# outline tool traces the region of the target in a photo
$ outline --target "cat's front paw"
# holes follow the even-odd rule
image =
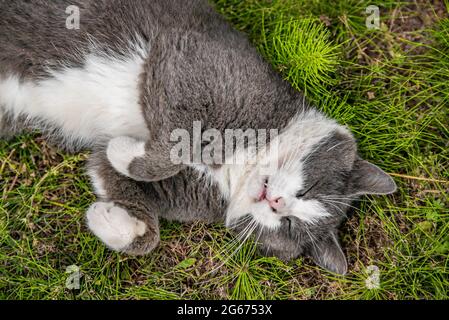
[[[135,239],[144,235],[147,229],[145,223],[132,216],[130,216],[126,210],[117,206],[112,202],[96,202],[89,208],[86,214],[87,219],[87,223],[91,231],[105,243],[109,247],[114,250],[121,251],[127,251],[127,248],[131,246]]]

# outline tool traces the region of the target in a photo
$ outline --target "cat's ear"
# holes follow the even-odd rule
[[[309,253],[312,258],[317,265],[330,271],[342,275],[346,274],[348,266],[347,265],[347,261],[335,234],[333,232],[329,237],[325,238],[318,242],[314,244]]]
[[[377,194],[377,195],[394,193],[396,190],[396,185],[393,179],[381,169],[375,165],[367,161],[360,159],[356,159],[350,177],[348,194],[355,195]]]

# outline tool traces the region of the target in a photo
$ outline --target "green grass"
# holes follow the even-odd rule
[[[298,259],[287,264],[276,259],[258,256],[250,243],[229,260],[223,252],[233,238],[221,225],[162,223],[161,246],[151,255],[141,258],[132,258],[109,251],[85,228],[83,213],[95,199],[83,170],[86,155],[66,155],[49,146],[36,135],[24,135],[10,142],[0,142],[0,299],[197,299],[201,298],[240,299],[448,299],[449,277],[449,23],[447,7],[422,1],[415,2],[383,1],[381,5],[381,24],[379,30],[368,30],[365,25],[365,8],[372,2],[356,0],[261,0],[216,0],[217,8],[239,29],[247,33],[253,43],[278,71],[321,109],[341,123],[348,125],[357,137],[362,155],[393,175],[400,189],[393,196],[365,198],[341,230],[341,237],[349,262],[349,274],[344,277],[333,275],[313,265],[309,259]],[[80,290],[66,289],[66,267],[77,265],[81,271]],[[380,269],[380,287],[371,289],[366,285],[370,265]]]

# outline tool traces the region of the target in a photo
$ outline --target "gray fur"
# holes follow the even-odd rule
[[[302,196],[306,199],[317,199],[324,203],[331,214],[314,224],[309,224],[293,217],[283,219],[281,227],[273,231],[260,228],[255,231],[257,235],[261,254],[276,256],[287,261],[303,255],[311,256],[317,264],[331,271],[342,274],[346,273],[347,269],[346,259],[337,239],[338,228],[344,220],[351,204],[363,194],[375,193],[380,194],[395,192],[395,185],[392,179],[381,170],[358,157],[355,143],[352,137],[335,132],[310,155],[306,163],[306,184],[304,188],[310,190]],[[98,150],[91,157],[88,167],[107,184],[105,185],[107,196],[103,201],[112,201],[125,209],[131,214],[146,222],[150,230],[154,231],[153,239],[159,239],[157,224],[157,217],[184,222],[203,221],[210,223],[223,221],[227,205],[220,194],[218,188],[191,168],[187,168],[169,178],[153,182],[136,181],[120,174],[111,166],[104,151]],[[154,248],[156,243],[149,243],[139,238],[123,251],[132,254],[146,254]],[[251,222],[247,221],[235,229],[239,232]],[[380,183],[373,187],[372,178]],[[357,184],[357,190],[352,189]],[[147,221],[154,221],[149,225]],[[303,190],[298,190],[299,195]]]
[[[302,95],[281,78],[250,44],[246,37],[235,30],[203,0],[110,0],[16,1],[0,0],[0,77],[14,73],[25,79],[48,78],[47,68],[57,69],[62,66],[82,67],[83,58],[79,53],[88,51],[93,38],[98,49],[109,55],[126,55],[129,50],[129,43],[138,38],[151,43],[151,51],[140,78],[140,105],[150,133],[145,146],[146,153],[144,157],[134,159],[129,167],[131,179],[116,172],[109,162],[102,147],[95,151],[90,158],[88,167],[105,181],[106,200],[112,201],[146,224],[148,230],[123,251],[132,254],[144,254],[153,250],[159,241],[158,217],[185,222],[200,220],[208,222],[223,221],[227,204],[216,187],[192,169],[182,165],[172,165],[168,153],[174,144],[168,140],[173,129],[185,129],[190,132],[194,121],[201,121],[203,130],[214,128],[222,132],[226,129],[284,129],[293,117],[311,108],[304,100]],[[385,194],[395,190],[394,182],[379,169],[359,159],[354,138],[335,132],[306,161],[307,186],[317,183],[304,197],[320,199],[324,194],[356,198],[365,193]],[[340,204],[326,204],[332,215],[311,226],[296,219],[284,219],[281,227],[275,231],[260,230],[261,252],[288,260],[303,254],[311,255],[318,264],[335,272],[346,273],[346,261],[336,238],[337,228],[344,219],[351,200],[342,200]],[[78,5],[81,10],[81,30],[65,29],[65,8],[69,5]],[[3,132],[10,121],[3,116]]]

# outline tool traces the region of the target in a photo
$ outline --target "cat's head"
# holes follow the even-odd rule
[[[346,216],[353,201],[366,194],[388,194],[397,190],[394,181],[378,167],[358,157],[355,140],[348,130],[331,122],[323,121],[320,128],[320,123],[307,122],[285,135],[280,140],[276,166],[272,166],[272,172],[262,172],[256,166],[245,179],[243,186],[234,202],[240,205],[234,206],[232,200],[227,216],[227,226],[240,225],[238,229],[256,230],[255,235],[261,245],[262,253],[288,260],[304,254],[311,256],[318,265],[337,273],[344,274],[347,270],[347,263],[337,238],[337,229]],[[253,228],[247,226],[252,223]]]

